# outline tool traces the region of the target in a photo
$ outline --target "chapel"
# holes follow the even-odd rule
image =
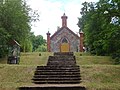
[[[57,29],[57,31],[51,36],[49,35],[51,35],[49,31],[47,33],[47,51],[50,52],[83,52],[83,33],[81,30],[79,33],[80,36],[79,36],[72,31],[72,30],[67,27],[67,18],[68,18],[65,14],[65,12],[62,17],[61,15],[62,23],[62,27]]]

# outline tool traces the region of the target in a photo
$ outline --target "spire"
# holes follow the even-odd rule
[[[65,12],[62,17],[61,15],[62,23],[62,27],[65,27],[63,26],[67,27],[67,18],[68,18],[65,14]]]

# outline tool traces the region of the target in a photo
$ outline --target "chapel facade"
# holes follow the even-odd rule
[[[65,14],[65,12],[62,17],[61,15],[62,22],[62,26],[61,28],[57,28],[59,29],[51,36],[49,35],[51,35],[49,31],[48,30],[47,37],[47,51],[50,52],[83,52],[83,34],[82,30],[79,34],[81,35],[79,36],[76,34],[71,30],[67,27],[67,18],[68,18]]]

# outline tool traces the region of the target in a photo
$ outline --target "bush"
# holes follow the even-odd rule
[[[120,50],[116,51],[118,52],[112,54],[112,58],[115,60],[115,64],[120,64]]]
[[[39,47],[34,51],[41,52],[46,52],[47,51],[47,47],[44,45],[39,45]]]
[[[5,46],[3,48],[3,45],[0,49],[0,58],[5,57],[8,53],[8,49],[7,48],[9,47]]]

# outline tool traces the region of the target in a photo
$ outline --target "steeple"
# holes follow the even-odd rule
[[[65,12],[62,17],[61,15],[62,23],[62,27],[65,27],[63,26],[67,27],[67,18],[68,18],[65,14]]]

